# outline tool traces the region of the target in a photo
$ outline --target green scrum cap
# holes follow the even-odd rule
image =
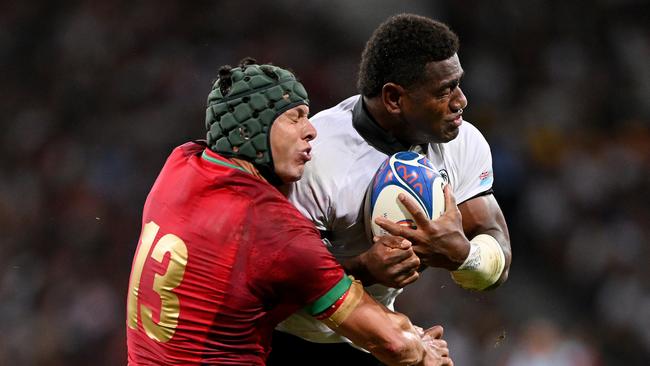
[[[208,97],[206,115],[207,141],[209,148],[213,151],[225,156],[240,158],[268,168],[273,172],[273,167],[269,136],[271,125],[279,115],[296,106],[309,104],[307,91],[291,72],[275,66],[252,64],[231,69],[231,86],[224,95],[221,90],[220,79],[216,80]]]

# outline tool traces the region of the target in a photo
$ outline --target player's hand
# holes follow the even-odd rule
[[[462,216],[458,209],[450,186],[444,186],[445,205],[445,211],[437,220],[429,220],[425,214],[418,207],[416,203],[403,194],[398,195],[399,200],[413,216],[417,229],[402,226],[381,217],[374,220],[377,224],[393,235],[404,237],[413,243],[413,249],[425,265],[433,267],[440,267],[455,270],[463,263],[469,253],[470,243],[463,231]]]
[[[389,235],[373,238],[373,244],[370,249],[360,255],[360,259],[373,283],[379,283],[388,287],[401,288],[417,280],[419,277],[418,269],[420,265],[420,260],[415,253],[411,242],[403,238]]]
[[[444,329],[443,327],[439,325],[435,325],[427,329],[428,330],[419,329],[421,338],[438,339],[442,339],[443,333],[444,333]]]
[[[422,332],[421,339],[426,351],[426,355],[421,365],[449,366],[453,366],[453,361],[450,357],[449,349],[446,341],[442,339],[443,329],[441,326],[434,326]]]

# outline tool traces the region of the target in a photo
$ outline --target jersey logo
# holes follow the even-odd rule
[[[492,170],[488,170],[483,172],[479,175],[480,185],[483,186],[487,185],[491,185],[493,181],[493,174]]]

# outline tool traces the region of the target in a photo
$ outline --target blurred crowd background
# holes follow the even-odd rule
[[[374,28],[393,13],[412,12],[446,21],[461,37],[460,59],[466,73],[462,86],[470,103],[464,115],[484,132],[493,150],[496,195],[509,222],[514,258],[509,281],[494,292],[474,293],[460,290],[445,271],[429,270],[398,299],[397,308],[422,326],[443,324],[456,365],[551,366],[650,365],[650,76],[650,5],[643,0],[412,1],[366,0],[184,1],[83,1],[41,2],[9,0],[0,3],[0,288],[0,365],[125,365],[125,297],[132,256],[138,241],[142,204],[170,149],[188,140],[204,137],[204,104],[219,65],[236,63],[246,55],[294,69],[309,91],[314,113],[356,93],[356,73],[362,47]]]

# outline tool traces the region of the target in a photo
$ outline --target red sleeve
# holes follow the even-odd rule
[[[265,252],[258,253],[265,258],[260,261],[267,266],[262,283],[265,283],[266,288],[259,289],[268,293],[279,302],[295,304],[300,307],[310,304],[319,299],[338,284],[345,275],[343,269],[333,256],[323,244],[318,233],[313,224],[306,219],[287,201],[282,196],[282,200],[257,205],[255,212],[256,221],[260,226],[257,234],[259,243],[265,243],[258,247]]]

